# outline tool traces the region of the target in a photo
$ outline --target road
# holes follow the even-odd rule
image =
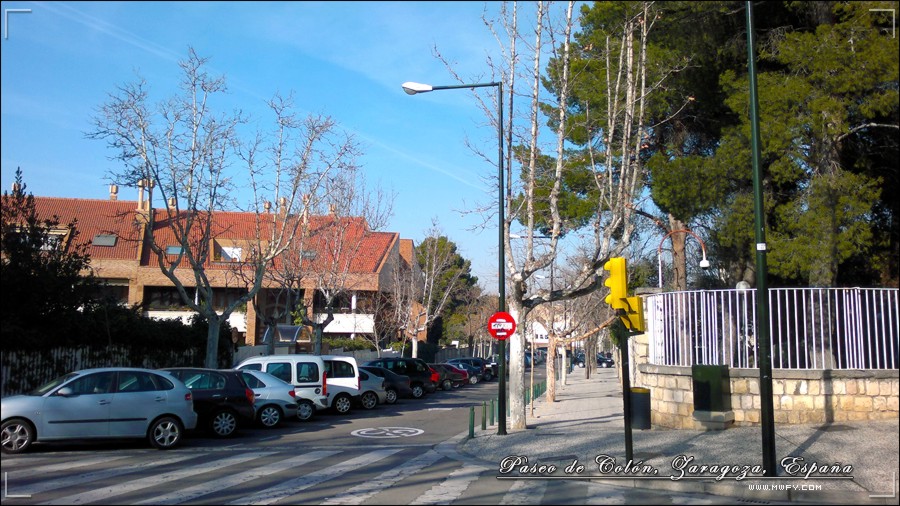
[[[480,406],[497,395],[497,381],[436,393],[419,400],[405,400],[367,412],[356,410],[349,418],[323,412],[308,423],[291,421],[276,429],[244,429],[237,437],[221,440],[193,433],[178,450],[154,451],[142,442],[112,442],[84,444],[36,444],[25,455],[2,456],[3,504],[405,504],[621,504],[646,501],[674,504],[714,504],[716,500],[700,497],[662,495],[583,482],[558,482],[497,480],[497,469],[456,453],[456,438],[468,432],[469,407],[477,405],[476,430],[480,430]]]

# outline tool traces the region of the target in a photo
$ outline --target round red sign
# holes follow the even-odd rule
[[[488,319],[488,331],[492,337],[498,340],[507,340],[515,331],[516,327],[516,323],[513,317],[508,312],[496,312]]]

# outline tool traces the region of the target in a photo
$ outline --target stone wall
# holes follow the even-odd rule
[[[786,424],[821,423],[890,419],[896,419],[900,414],[900,378],[897,370],[776,370],[772,373],[774,423]],[[644,363],[638,365],[637,380],[631,386],[642,386],[651,390],[651,424],[663,427],[689,429],[701,429],[693,415],[693,397],[691,367],[654,366]],[[734,416],[734,425],[758,425],[760,420],[759,369],[730,369],[731,405]]]

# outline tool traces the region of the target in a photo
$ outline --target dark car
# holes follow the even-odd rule
[[[233,435],[240,426],[252,424],[255,420],[254,393],[245,382],[240,371],[229,369],[222,370],[198,368],[166,368],[165,370],[181,381],[190,389],[193,396],[194,411],[198,414],[198,427],[204,427],[217,437],[227,437]]]
[[[440,377],[438,385],[444,390],[450,390],[451,388],[458,387],[468,382],[468,372],[451,364],[442,363],[444,364],[429,364],[429,366],[438,371]]]
[[[597,361],[598,367],[609,368],[614,367],[615,363],[610,352],[604,353],[600,351],[597,355]]]
[[[385,389],[387,393],[386,404],[394,404],[398,398],[413,398],[413,392],[409,376],[397,374],[389,370],[382,367],[372,366],[360,366],[360,369],[369,373],[383,378],[385,382]]]
[[[481,369],[476,366],[466,362],[459,362],[449,363],[446,364],[456,367],[465,371],[468,377],[467,380],[469,384],[477,384],[481,380],[482,374]]]
[[[395,373],[408,376],[410,377],[413,398],[421,398],[426,392],[431,393],[436,391],[436,379],[437,374],[432,370],[424,360],[416,358],[383,358],[375,360],[369,361],[363,365],[370,366],[383,367]]]
[[[476,357],[461,357],[448,360],[446,362],[455,365],[459,363],[465,363],[475,367],[479,370],[480,379],[484,381],[490,381],[495,375],[490,363],[484,359]]]

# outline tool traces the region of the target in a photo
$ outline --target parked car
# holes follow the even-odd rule
[[[365,409],[370,410],[375,408],[378,404],[382,404],[386,402],[387,393],[385,387],[385,380],[381,377],[368,373],[361,369],[358,374],[360,379],[360,389],[361,393],[359,397],[359,404]]]
[[[424,360],[416,358],[383,358],[369,361],[363,365],[382,367],[392,371],[398,374],[409,376],[411,382],[412,394],[413,398],[421,398],[426,393],[432,393],[436,391],[436,385],[434,380],[432,370]]]
[[[296,394],[292,385],[270,374],[261,371],[251,370],[245,370],[240,372],[244,380],[254,393],[254,406],[257,422],[263,426],[269,428],[279,425],[284,419],[297,417],[298,406],[296,400]]]
[[[612,353],[608,352],[604,353],[600,351],[597,355],[597,361],[598,367],[611,368],[615,366],[614,360],[612,357]]]
[[[360,379],[358,365],[354,357],[333,355],[322,355],[325,365],[325,369],[327,376],[327,383],[332,391],[336,391],[336,387],[341,387],[348,395],[336,394],[331,404],[334,410],[341,414],[349,413],[353,403],[360,403]]]
[[[450,364],[442,363],[444,364],[429,364],[429,366],[438,371],[440,376],[439,378],[438,385],[444,390],[450,390],[455,387],[458,387],[468,382],[468,373],[464,370],[456,367]]]
[[[476,357],[460,357],[447,360],[447,363],[453,364],[464,363],[474,366],[479,370],[480,380],[489,381],[495,376],[489,361],[485,359]]]
[[[468,384],[477,384],[480,380],[482,376],[482,371],[476,366],[467,362],[447,362],[447,364],[465,370],[468,376]]]
[[[361,370],[379,377],[383,378],[385,382],[386,397],[385,402],[388,404],[394,404],[400,398],[413,398],[413,393],[409,376],[397,374],[389,370],[382,367],[360,365]]]
[[[302,421],[310,420],[317,411],[334,407],[338,411],[342,409],[349,410],[354,398],[360,394],[356,382],[352,388],[342,385],[348,378],[337,381],[330,376],[326,377],[328,366],[323,356],[304,354],[293,355],[275,355],[251,357],[241,362],[235,369],[242,370],[261,370],[279,378],[293,385],[298,403],[298,418]],[[344,370],[346,366],[340,365],[337,369]]]
[[[2,398],[0,409],[2,413],[2,452],[11,454],[25,452],[34,442],[106,438],[146,438],[153,447],[164,450],[179,446],[185,430],[193,430],[197,424],[192,392],[179,380],[164,372],[134,368],[101,368],[76,371],[57,378],[26,394]]]
[[[240,426],[254,423],[255,418],[254,393],[247,385],[240,372],[232,369],[176,368],[162,369],[169,372],[184,383],[192,391],[195,410],[198,416],[198,426],[206,428],[216,437],[229,437],[235,434]]]
[[[450,364],[444,364],[444,366],[450,370],[452,374],[452,378],[454,382],[454,387],[459,387],[469,382],[469,374],[467,370],[463,368],[456,365]]]

